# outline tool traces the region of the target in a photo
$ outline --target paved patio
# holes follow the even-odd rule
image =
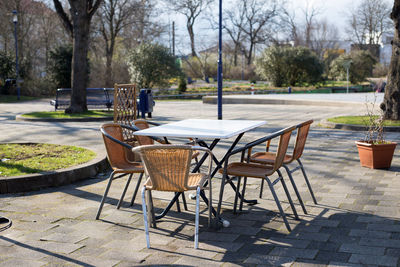
[[[146,249],[140,200],[132,207],[127,205],[134,186],[128,190],[126,201],[120,210],[114,209],[126,179],[116,180],[112,187],[100,221],[93,220],[106,184],[107,173],[75,184],[28,193],[0,195],[0,215],[13,219],[13,226],[0,234],[0,266],[123,266],[146,265],[217,266],[316,266],[397,266],[400,262],[400,153],[397,147],[391,170],[372,170],[360,167],[354,141],[362,137],[364,133],[326,129],[318,126],[318,121],[324,118],[340,115],[365,113],[363,107],[340,107],[264,105],[224,105],[224,119],[247,119],[268,121],[267,125],[245,134],[242,144],[287,126],[309,119],[314,119],[303,159],[304,164],[318,201],[318,205],[314,205],[301,176],[297,172],[294,177],[306,204],[308,215],[302,214],[300,206],[296,205],[301,221],[295,221],[280,187],[278,193],[293,229],[290,233],[286,230],[267,187],[259,204],[254,206],[244,206],[244,213],[232,215],[233,191],[226,187],[223,216],[231,221],[231,226],[217,231],[207,230],[207,211],[203,204],[200,225],[200,249],[193,250],[194,210],[195,201],[189,200],[189,211],[178,213],[175,208],[150,233],[152,248]],[[52,109],[46,100],[32,103],[14,104],[0,104],[0,142],[21,142],[28,141],[78,145],[87,147],[104,154],[103,146],[99,130],[100,122],[70,123],[23,122],[13,120],[14,116],[27,111]],[[208,105],[198,101],[157,101],[153,115],[155,120],[161,123],[189,118],[216,118],[217,110],[215,105]],[[259,180],[249,179],[247,198],[257,198],[260,185]],[[164,207],[172,194],[155,193],[155,207]],[[220,156],[231,140],[224,140],[215,152]],[[220,178],[214,179],[214,200],[218,195]],[[400,133],[389,133],[386,139],[399,141]]]

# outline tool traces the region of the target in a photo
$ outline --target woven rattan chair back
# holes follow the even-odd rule
[[[280,137],[278,146],[276,154],[275,162],[274,163],[272,172],[274,172],[280,168],[282,166],[286,153],[289,143],[291,134],[293,130],[293,128],[287,128],[282,134]]]
[[[152,145],[154,144],[154,140],[151,138],[147,136],[136,136],[137,142],[138,140],[139,145]],[[149,128],[149,124],[144,120],[137,120],[133,121],[133,123],[136,127],[142,130],[142,129],[146,129]]]
[[[135,84],[114,84],[114,123],[122,124],[125,125],[132,126],[132,121],[136,120],[137,116],[137,90]],[[125,142],[129,143],[134,147],[134,143],[135,138],[131,131],[123,129],[123,134]]]
[[[182,192],[189,189],[188,186],[188,180],[190,169],[190,165],[193,149],[190,145],[153,145],[151,146],[141,146],[140,153],[146,172],[150,179],[151,183],[148,189],[151,190]]]
[[[301,157],[304,150],[305,145],[310,127],[310,126],[313,122],[313,120],[309,120],[307,121],[302,123],[296,126],[297,130],[297,135],[295,144],[291,161],[299,159]]]
[[[126,149],[122,146],[117,144],[108,138],[103,134],[102,134],[107,153],[107,156],[110,164],[113,169],[118,168],[118,166],[122,166],[123,165],[127,162],[126,153]],[[113,123],[102,124],[101,129],[112,137],[118,140],[123,142],[123,132],[122,128],[119,124]]]

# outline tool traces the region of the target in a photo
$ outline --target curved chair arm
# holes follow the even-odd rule
[[[245,151],[251,150],[253,147],[263,143],[280,136],[286,132],[289,131],[293,131],[295,128],[295,126],[291,126],[273,133],[267,136],[258,139],[248,143],[242,147],[234,150],[227,155],[225,160],[224,169],[224,173],[229,163],[229,158],[234,155],[240,153],[242,153],[241,157],[241,161],[245,160],[244,159]],[[250,155],[249,153],[247,157],[251,156]]]
[[[117,139],[108,134],[105,130],[101,128],[100,131],[101,129],[102,134],[114,142],[119,144],[129,149],[131,149],[134,147]]]
[[[208,178],[210,186],[211,188],[211,175],[213,158],[213,154],[211,150],[207,148],[200,146],[192,146],[193,149],[197,151],[205,151],[203,152],[208,153],[208,169],[207,174],[208,172]]]

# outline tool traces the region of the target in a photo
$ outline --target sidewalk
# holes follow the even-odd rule
[[[298,105],[330,106],[342,107],[361,106],[365,107],[365,103],[374,103],[375,100],[377,108],[382,101],[383,101],[384,93],[343,93],[337,93],[333,94],[282,94],[238,95],[231,95],[223,96],[223,104],[275,104]],[[202,98],[204,103],[213,104],[217,103],[217,96],[207,96]]]
[[[243,214],[232,215],[233,191],[226,186],[222,215],[231,222],[231,226],[215,232],[207,229],[207,211],[203,202],[200,219],[199,250],[193,250],[194,210],[195,202],[187,197],[189,211],[177,212],[175,206],[150,234],[152,249],[146,249],[141,203],[138,197],[133,208],[128,205],[135,185],[129,188],[126,199],[120,210],[114,208],[125,184],[125,178],[114,181],[99,221],[94,218],[107,182],[105,174],[70,185],[28,193],[0,195],[0,215],[13,219],[13,226],[0,234],[0,266],[118,266],[155,265],[208,266],[366,266],[396,266],[400,264],[400,149],[396,149],[391,170],[371,170],[360,166],[354,141],[362,137],[364,133],[320,128],[317,123],[323,118],[342,115],[356,115],[365,113],[363,105],[348,106],[268,105],[225,104],[223,108],[223,119],[238,119],[267,120],[267,125],[245,134],[239,145],[287,126],[309,119],[314,119],[303,157],[303,162],[318,201],[317,206],[313,203],[300,173],[295,172],[294,177],[309,214],[303,214],[299,205],[295,205],[302,221],[295,221],[283,191],[279,186],[277,192],[289,217],[293,231],[288,234],[266,185],[262,199],[257,198],[261,182],[249,178],[246,197],[260,200],[258,205],[252,206],[245,205]],[[47,101],[28,103],[12,104],[0,104],[0,142],[44,142],[84,146],[104,154],[103,144],[99,130],[100,122],[75,122],[59,123],[14,121],[17,114],[35,110],[52,110]],[[157,101],[152,120],[163,123],[189,118],[217,119],[217,106],[204,104],[200,101]],[[154,206],[159,209],[165,206],[172,193],[154,193]],[[216,201],[219,192],[220,178],[213,179],[213,196]],[[231,140],[225,141],[215,150],[217,157],[221,156]],[[388,133],[387,140],[400,140],[400,133]],[[288,186],[296,203],[295,193]]]

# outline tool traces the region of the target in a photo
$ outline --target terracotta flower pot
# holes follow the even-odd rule
[[[386,169],[390,168],[392,160],[397,143],[393,142],[388,143],[384,144],[373,144],[363,141],[356,141],[357,146],[359,154],[360,162],[361,166],[376,169]]]

